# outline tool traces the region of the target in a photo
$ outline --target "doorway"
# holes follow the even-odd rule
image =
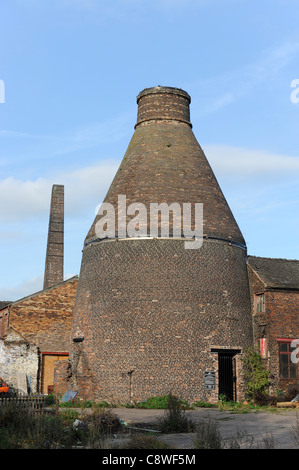
[[[222,353],[218,353],[218,359],[219,381],[219,395],[225,395],[228,401],[236,401],[236,385],[235,362],[234,353],[220,352]]]
[[[54,390],[54,377],[55,361],[67,360],[69,355],[68,353],[42,353],[41,388],[41,393],[46,394],[52,393]]]
[[[216,349],[212,348],[210,352],[218,353],[218,390],[219,396],[224,395],[228,401],[237,401],[237,391],[236,386],[237,382],[236,369],[236,354],[242,353],[240,349],[224,349],[218,348]]]

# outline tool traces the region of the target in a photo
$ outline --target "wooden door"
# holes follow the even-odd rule
[[[67,354],[51,354],[43,353],[42,356],[42,363],[41,392],[44,394],[48,394],[52,392],[54,388],[54,375],[55,361],[65,360],[69,359]]]

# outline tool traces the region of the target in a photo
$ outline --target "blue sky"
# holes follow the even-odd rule
[[[184,88],[191,96],[191,118],[193,130],[213,169],[245,238],[249,254],[258,256],[299,259],[298,189],[299,171],[299,103],[291,99],[291,82],[299,77],[299,4],[297,0],[90,0],[10,0],[0,5],[0,79],[5,88],[0,110],[0,300],[14,300],[42,289],[52,184],[65,184],[65,277],[79,273],[84,239],[94,218],[96,206],[102,201],[125,152],[134,130],[137,114],[136,95],[145,88],[158,85]]]

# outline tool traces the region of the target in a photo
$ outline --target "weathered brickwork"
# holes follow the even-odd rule
[[[265,312],[255,315],[255,294],[261,294],[265,292],[265,286],[263,283],[249,266],[248,268],[248,272],[250,289],[251,293],[251,308],[253,319],[253,325],[254,341],[256,346],[258,346],[258,339],[265,337],[266,333],[267,317]]]
[[[185,249],[183,229],[180,239],[172,238],[175,220],[169,219],[169,238],[126,239],[118,233],[116,224],[115,240],[98,237],[96,227],[102,215],[97,215],[86,237],[74,313],[72,334],[75,339],[70,357],[73,385],[85,397],[118,401],[142,400],[150,396],[172,392],[189,400],[202,400],[217,401],[219,390],[218,356],[221,351],[231,349],[236,359],[237,387],[237,398],[244,397],[243,381],[240,370],[240,354],[252,341],[252,324],[244,239],[225,199],[209,164],[191,129],[189,110],[190,96],[182,90],[164,87],[143,90],[138,96],[138,115],[134,133],[119,169],[104,200],[114,206],[117,221],[125,215],[123,208],[118,214],[118,197],[125,194],[128,205],[135,202],[143,203],[150,215],[150,203],[178,203],[182,208],[184,203],[203,203],[203,224],[204,242],[200,249]],[[214,390],[204,386],[204,371],[216,372],[216,385]],[[148,217],[145,221],[146,236],[150,236],[150,222]]]
[[[75,312],[73,335],[80,329],[85,341],[73,345],[72,360],[73,372],[80,394],[93,398],[126,401],[130,399],[139,400],[171,391],[192,400],[205,398],[217,402],[217,389],[214,393],[204,390],[204,370],[218,370],[217,354],[211,353],[212,347],[238,349],[242,350],[252,342],[248,283],[244,250],[223,242],[205,241],[201,250],[184,250],[184,241],[170,240],[133,240],[129,241],[102,242],[85,249],[79,287],[85,295],[79,296]],[[243,396],[240,388],[238,395]]]
[[[190,96],[184,91],[180,89],[168,87],[156,87],[154,88],[146,89],[140,93],[137,97],[138,110],[137,121],[135,128],[141,123],[151,120],[175,120],[188,123],[192,127],[190,120],[189,103],[190,105],[191,100]]]
[[[52,375],[54,375],[54,361],[56,357],[64,360],[70,349],[70,341],[73,311],[78,281],[78,277],[76,276],[57,285],[12,303],[6,308],[0,311],[1,328],[0,349],[0,370],[11,385],[20,389],[20,377],[25,377],[31,384],[31,391],[48,393],[48,385],[52,385]]]
[[[280,378],[279,355],[279,340],[291,340],[299,338],[299,290],[293,289],[283,289],[267,287],[253,270],[249,267],[248,269],[250,282],[254,332],[254,342],[258,347],[260,338],[266,339],[266,348],[264,362],[265,366],[269,369],[272,375],[272,389],[274,393],[277,390],[287,390],[294,387],[299,390],[299,378]],[[264,293],[265,297],[265,312],[255,313],[255,306],[254,295]]]
[[[9,311],[8,307],[6,307],[0,311],[0,339],[2,339],[4,335],[7,328]]]
[[[279,378],[279,356],[278,339],[299,339],[299,292],[289,291],[270,291],[266,293],[265,303],[266,301],[266,310],[269,320],[269,346],[271,367],[271,371],[278,381],[278,389],[286,390],[289,388],[296,387],[299,392],[299,377],[291,379]]]
[[[242,365],[242,353],[251,344],[263,345],[263,362],[273,375],[273,392],[299,386],[299,379],[280,378],[279,342],[299,338],[299,262],[247,256],[245,241],[205,155],[193,134],[189,108],[190,96],[182,89],[159,86],[143,90],[137,97],[138,111],[134,134],[104,201],[112,204],[115,210],[115,233],[113,238],[98,234],[97,225],[102,215],[97,215],[85,239],[80,276],[63,282],[63,224],[64,188],[60,185],[53,186],[49,224],[44,290],[6,306],[6,302],[0,303],[0,373],[14,386],[25,391],[29,378],[33,391],[54,392],[59,396],[71,389],[78,391],[81,398],[125,403],[171,392],[189,401],[204,400],[215,403],[224,389],[228,397],[240,401],[245,398],[245,386]],[[203,245],[196,249],[186,249],[183,220],[180,216],[181,232],[174,235],[176,217],[169,216],[169,235],[151,234],[150,203],[178,203],[182,209],[184,203],[203,203]],[[126,210],[131,203],[143,203],[149,216],[139,224],[139,230],[145,229],[143,238],[130,238],[128,233],[119,232],[117,221],[125,217],[126,224],[133,218]],[[256,312],[256,294],[264,294],[265,304]],[[214,388],[205,381],[205,372],[216,379]],[[126,196],[126,207],[118,209],[119,195]],[[196,229],[193,215],[190,230]],[[158,226],[161,231],[162,221],[159,213]]]
[[[53,185],[52,190],[50,210],[48,233],[47,247],[44,278],[44,290],[63,281],[64,250],[64,185]]]
[[[55,287],[37,293],[15,302],[10,305],[9,310],[8,325],[21,332],[28,342],[35,344],[39,347],[41,351],[58,352],[68,352],[70,343],[70,335],[72,320],[72,314],[75,301],[78,280],[77,276],[70,280],[66,281]]]
[[[126,195],[127,205],[137,202],[144,204],[150,214],[150,203],[179,203],[182,207],[183,203],[202,203],[204,212],[203,231],[206,236],[230,240],[245,245],[243,237],[212,170],[190,126],[175,119],[171,121],[167,120],[158,121],[152,120],[141,123],[137,126],[123,159],[106,196],[104,201],[112,204],[115,209],[116,219],[122,217],[122,213],[118,214],[118,195]],[[97,240],[96,224],[101,216],[97,216],[92,225],[86,238],[86,243]],[[154,96],[155,103],[159,95],[146,95],[139,100],[139,107],[144,99]],[[163,102],[166,96],[171,104],[173,99],[171,94],[162,94]],[[173,220],[170,218],[169,231],[171,236],[173,232]],[[150,235],[150,219],[148,216],[147,225],[147,234]],[[194,230],[194,219],[190,227]],[[127,215],[127,224],[130,219]],[[184,100],[187,107],[188,101]],[[116,227],[116,238],[118,232]]]
[[[66,393],[65,392],[72,389],[71,374],[71,366],[69,360],[65,360],[67,361],[58,361],[55,363],[54,376],[54,392],[56,396],[62,396]]]

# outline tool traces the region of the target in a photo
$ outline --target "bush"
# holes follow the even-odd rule
[[[277,396],[269,395],[264,391],[256,391],[254,395],[254,403],[259,406],[276,406],[277,404],[278,400]]]
[[[167,409],[169,404],[169,397],[174,395],[168,394],[166,395],[165,395],[153,397],[148,398],[148,399],[138,403],[136,408],[155,409]],[[188,402],[176,397],[176,399],[181,408],[190,408],[190,406]]]
[[[113,414],[111,410],[107,410],[100,408],[95,408],[92,414],[89,414],[83,417],[84,423],[86,423],[89,428],[93,430],[93,433],[96,432],[100,435],[104,435],[114,433],[120,430],[122,426],[121,422],[116,415]]]
[[[96,408],[94,407],[103,408],[111,408],[114,406],[113,405],[105,401],[100,402],[96,402],[89,400],[81,400],[76,397],[75,399],[70,400],[66,402],[59,402],[59,406],[63,408],[82,408],[80,409],[87,408]]]
[[[198,401],[193,403],[193,406],[197,407],[212,408],[217,408],[218,406],[217,404],[213,404],[208,402],[204,402]]]
[[[139,408],[152,409],[166,409],[167,407],[168,399],[168,395],[165,395],[161,396],[151,397],[137,404],[138,409]]]
[[[1,431],[0,446],[2,449],[9,448],[54,448],[63,443],[65,446],[66,442],[65,424],[60,417],[52,416],[48,414],[39,414],[33,413],[29,406],[19,403],[7,403],[0,406],[0,425]]]
[[[158,427],[161,432],[166,433],[170,433],[191,432],[195,430],[195,425],[191,419],[187,416],[186,412],[182,407],[182,400],[175,396],[169,393],[167,401],[167,409],[162,417],[158,419]]]
[[[121,424],[117,417],[112,414],[110,410],[96,409],[92,413],[85,417],[81,417],[76,410],[66,410],[58,414],[40,413],[34,413],[29,407],[16,403],[8,403],[0,405],[0,449],[70,449],[78,446],[82,447],[97,448],[102,448],[104,437],[110,434],[121,428]],[[79,426],[74,426],[74,420],[79,416]]]
[[[196,436],[193,441],[194,449],[222,449],[222,440],[218,424],[217,422],[209,418],[208,418],[199,423],[197,429]]]
[[[258,350],[254,346],[246,349],[244,355],[241,359],[243,363],[243,366],[246,384],[246,390],[248,397],[253,399],[260,404],[263,399],[265,400],[268,393],[268,388],[271,383],[270,378],[270,371],[265,369],[262,363],[261,356]]]
[[[56,401],[55,396],[52,392],[51,394],[45,396],[44,399],[45,406],[51,406],[56,404]]]

